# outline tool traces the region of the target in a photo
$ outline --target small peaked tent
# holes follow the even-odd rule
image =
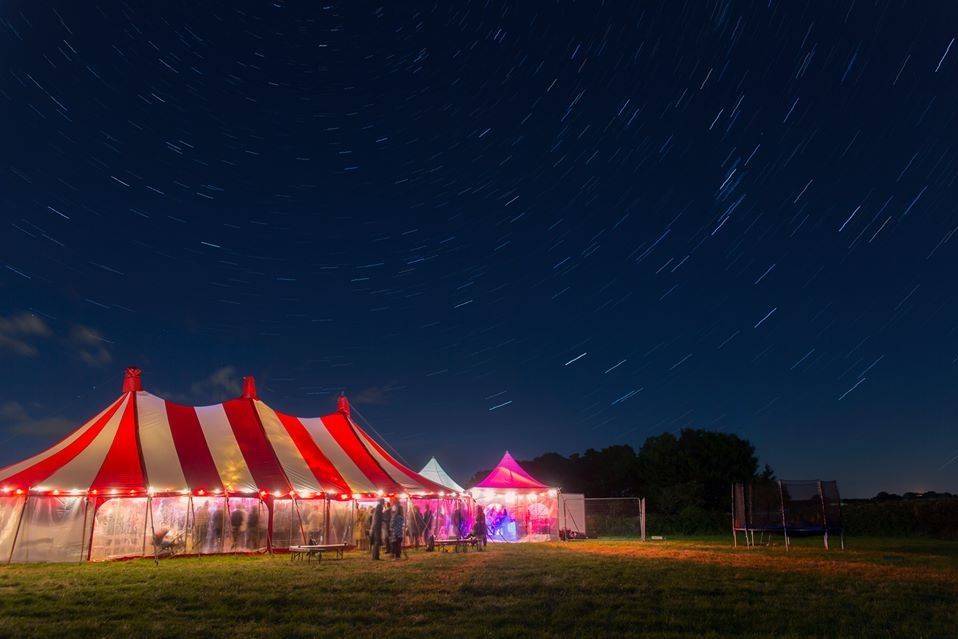
[[[455,482],[441,466],[435,457],[432,457],[427,463],[419,472],[420,475],[436,483],[443,485],[448,489],[457,493],[464,493],[465,489]]]
[[[480,483],[476,484],[475,488],[506,489],[513,490],[522,489],[545,490],[549,487],[535,479],[518,464],[507,450],[497,465]]]
[[[550,487],[531,476],[507,451],[493,470],[469,491],[476,503],[483,508],[486,520],[487,537],[490,541],[505,542],[542,541],[558,539],[558,488]]]
[[[312,540],[322,543],[354,543],[359,537],[353,532],[358,500],[393,494],[405,499],[444,494],[447,487],[419,475],[392,457],[351,419],[347,398],[340,397],[337,412],[317,418],[298,418],[276,411],[259,399],[252,376],[244,379],[242,397],[201,408],[177,404],[143,391],[139,368],[128,368],[125,375],[122,395],[91,420],[45,451],[0,470],[0,563],[35,561],[71,561],[165,554],[200,554],[281,549]]]

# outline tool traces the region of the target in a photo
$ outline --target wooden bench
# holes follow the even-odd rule
[[[479,543],[479,538],[473,538],[453,539],[438,539],[434,540],[434,544],[437,550],[445,552],[449,552],[451,548],[453,552],[467,552],[470,547],[481,550]]]
[[[289,549],[291,561],[302,561],[311,562],[314,558],[318,561],[321,561],[324,552],[334,552],[337,558],[342,559],[343,553],[348,544],[343,543],[341,544],[327,544],[301,545],[291,546]]]

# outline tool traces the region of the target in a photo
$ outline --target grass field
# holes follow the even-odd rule
[[[291,564],[287,556],[183,558],[155,563],[143,560],[83,565],[17,565],[0,567],[0,636],[186,636],[209,637],[326,636],[347,637],[620,636],[634,633],[652,637],[853,636],[958,637],[958,543],[908,540],[851,540],[852,550],[828,552],[806,543],[786,553],[783,547],[734,550],[725,538],[641,543],[615,540],[490,547],[487,552],[466,554],[410,552],[407,560],[372,562],[358,552],[319,564]]]

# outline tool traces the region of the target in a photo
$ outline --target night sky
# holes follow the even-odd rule
[[[647,436],[690,426],[746,436],[782,478],[837,478],[845,494],[958,488],[958,32],[958,6],[950,2],[438,2],[434,4],[345,2],[30,2],[0,5],[0,466],[45,447],[119,396],[123,366],[140,365],[146,389],[176,401],[204,405],[238,394],[240,375],[255,374],[263,398],[278,409],[308,417],[331,412],[341,388],[371,425],[416,469],[434,454],[460,482],[508,449],[520,458],[627,442],[638,448]]]

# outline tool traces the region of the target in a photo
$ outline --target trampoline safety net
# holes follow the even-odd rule
[[[788,547],[790,537],[822,535],[827,549],[829,535],[841,535],[843,545],[843,529],[840,496],[836,481],[812,480],[765,480],[746,483],[736,483],[732,490],[733,520],[733,535],[737,545],[737,532],[744,532],[747,545],[755,544],[754,534],[759,532],[761,536],[779,534],[783,536]]]

